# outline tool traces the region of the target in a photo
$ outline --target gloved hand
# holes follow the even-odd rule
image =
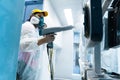
[[[38,43],[36,44],[40,45],[45,43],[49,43],[54,41],[55,37],[54,35],[56,34],[48,34],[44,36],[43,37],[43,38],[38,40]]]
[[[49,35],[45,35],[45,37],[46,43],[53,42],[55,38],[54,34],[47,34]]]

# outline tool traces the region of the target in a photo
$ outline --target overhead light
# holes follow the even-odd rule
[[[72,10],[70,9],[64,9],[64,12],[68,25],[73,25],[73,21]]]

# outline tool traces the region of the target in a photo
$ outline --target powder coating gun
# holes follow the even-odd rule
[[[74,27],[70,25],[70,26],[59,27],[55,27],[47,28],[42,30],[42,35],[50,34],[54,34],[61,31],[63,31],[70,30]],[[54,69],[52,60],[53,58],[52,59],[53,55],[53,42],[51,42],[47,44],[47,50],[49,59],[50,69],[51,76],[51,80],[54,80]]]
[[[70,25],[71,26],[58,27],[44,28],[46,29],[43,28],[45,24],[44,22],[43,24],[44,20],[42,17],[40,21],[42,21],[38,24],[40,25],[39,30],[39,35],[45,35],[50,34],[54,34],[61,31],[62,31],[70,30],[74,27]],[[52,59],[54,58],[52,58],[53,56],[53,42],[51,42],[47,44],[47,50],[48,56],[50,67],[50,71],[51,75],[49,76],[51,76],[51,80],[54,80],[54,71]]]

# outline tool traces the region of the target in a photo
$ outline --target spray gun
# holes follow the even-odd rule
[[[59,27],[54,27],[46,28],[42,30],[42,35],[52,34],[56,34],[58,32],[63,31],[70,30],[74,27],[70,25],[69,26]],[[47,49],[49,60],[50,66],[51,80],[54,80],[54,71],[52,59],[53,53],[53,42],[51,42],[47,44]]]
[[[70,30],[74,27],[71,25],[68,26],[60,27],[53,27],[42,29],[41,34],[43,35],[52,34],[56,34],[58,32]],[[53,48],[53,42],[51,42],[47,44],[48,49],[49,48]]]
[[[70,25],[71,26],[57,27],[44,28],[45,23],[44,22],[44,18],[42,17],[40,18],[39,29],[39,34],[40,36],[44,35],[53,34],[53,35],[58,32],[63,31],[70,30],[74,27]],[[52,61],[53,51],[53,42],[49,42],[51,43],[47,43],[47,51],[49,59],[50,69],[51,76],[51,80],[54,80],[54,70]]]

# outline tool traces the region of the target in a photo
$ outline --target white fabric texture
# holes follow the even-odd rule
[[[33,16],[30,20],[31,23],[34,24],[39,24],[40,21],[37,17]]]
[[[50,80],[50,76],[49,65],[48,57],[47,53],[46,44],[38,46],[37,44],[38,38],[39,40],[42,36],[40,38],[39,34],[38,29],[33,26],[35,25],[33,25],[29,22],[25,22],[22,26],[21,34],[20,43],[20,49],[18,59],[18,69],[19,79],[22,80]]]

